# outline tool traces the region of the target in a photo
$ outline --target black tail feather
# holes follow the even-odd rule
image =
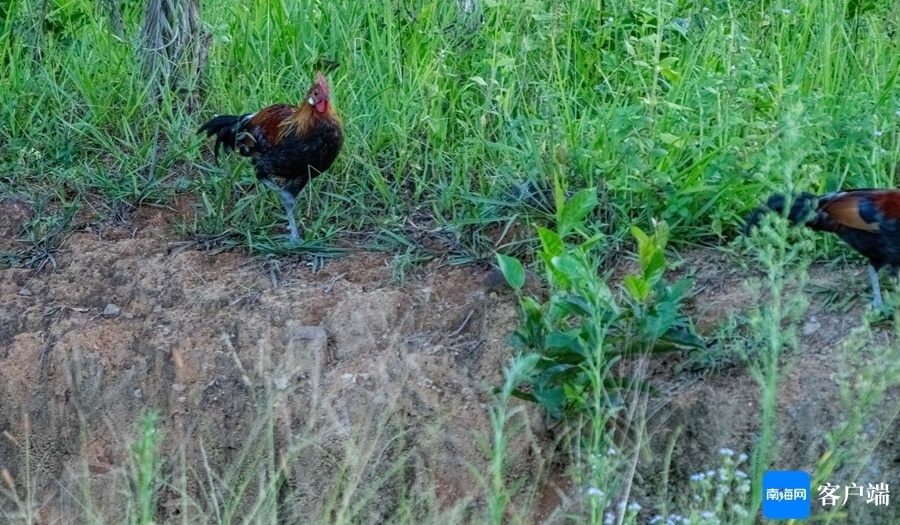
[[[805,223],[810,220],[818,204],[818,196],[805,192],[793,198],[790,211],[787,216],[788,221],[792,224]],[[775,211],[783,216],[788,200],[787,196],[779,194],[775,194],[770,197],[765,206],[761,206],[754,209],[748,217],[744,229],[744,235],[748,236],[759,223],[764,215],[772,211]]]
[[[236,137],[241,131],[242,123],[245,115],[238,116],[234,115],[218,115],[204,124],[198,129],[198,133],[205,133],[209,136],[216,135],[216,141],[214,149],[214,156],[217,161],[220,147],[224,147],[226,153],[236,148]]]

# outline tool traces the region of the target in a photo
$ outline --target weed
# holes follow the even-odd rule
[[[559,234],[539,227],[542,248],[539,254],[552,293],[548,302],[542,305],[530,297],[520,297],[522,324],[514,335],[515,344],[523,349],[537,351],[541,358],[536,367],[536,373],[529,381],[530,392],[516,391],[517,396],[539,403],[554,415],[571,414],[587,410],[599,397],[608,410],[620,406],[622,390],[635,389],[649,391],[651,387],[611,373],[612,367],[624,357],[703,347],[702,342],[692,334],[685,318],[679,314],[680,303],[691,282],[687,279],[670,286],[662,279],[665,266],[664,252],[668,236],[667,226],[661,222],[652,238],[636,227],[633,232],[638,241],[639,274],[624,277],[627,293],[623,299],[616,299],[606,282],[597,275],[597,259],[592,253],[600,238],[595,236],[576,246],[568,246],[563,240],[566,234],[580,229],[580,222],[596,205],[595,193],[590,188],[575,194],[572,199],[559,206]],[[521,263],[510,257],[498,254],[499,265],[510,286],[519,292],[524,284],[525,276]]]
[[[691,475],[689,489],[685,499],[680,502],[681,511],[652,517],[648,523],[652,525],[723,525],[753,522],[749,509],[750,505],[751,481],[749,475],[742,469],[746,468],[747,454],[742,453],[738,454],[729,449],[720,449],[719,454],[722,465],[717,468]]]
[[[137,441],[131,446],[133,476],[132,481],[134,504],[129,522],[139,525],[149,525],[155,522],[157,492],[161,486],[159,448],[161,438],[158,426],[159,415],[154,412],[148,412],[140,420]]]

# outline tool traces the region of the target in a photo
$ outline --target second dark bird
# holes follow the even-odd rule
[[[250,157],[256,169],[258,181],[279,194],[287,215],[291,239],[300,239],[293,213],[297,196],[311,180],[330,168],[342,148],[344,140],[341,121],[331,103],[329,85],[320,71],[300,106],[281,104],[272,105],[257,112],[241,115],[220,115],[203,124],[197,132],[216,137],[215,154],[217,159],[220,146],[227,152],[235,148],[242,156]],[[281,179],[283,184],[278,184],[273,178]]]
[[[900,268],[900,191],[880,189],[856,189],[818,196],[808,193],[803,193],[794,198],[786,218],[793,224],[804,224],[814,230],[834,233],[869,260],[868,271],[873,290],[873,306],[878,309],[883,305],[877,271],[886,266],[891,268],[895,276]],[[745,231],[748,235],[766,212],[773,211],[783,214],[787,205],[787,198],[783,195],[772,195],[765,206],[755,209],[748,218]]]

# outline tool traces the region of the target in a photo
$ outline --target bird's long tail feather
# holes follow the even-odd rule
[[[805,223],[813,217],[818,201],[818,196],[804,192],[792,199],[791,207],[787,217],[788,221],[792,224]],[[788,203],[788,197],[780,194],[775,194],[770,197],[765,205],[755,208],[748,217],[744,229],[744,235],[749,235],[752,231],[760,222],[763,216],[773,211],[783,215]]]
[[[204,124],[198,129],[198,133],[205,133],[209,136],[216,135],[216,141],[214,149],[215,158],[218,160],[219,150],[222,146],[226,153],[237,147],[238,136],[243,130],[243,126],[248,115],[218,115]]]

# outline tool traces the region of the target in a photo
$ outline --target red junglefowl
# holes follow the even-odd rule
[[[219,148],[223,145],[226,152],[236,148],[242,156],[249,156],[255,167],[258,180],[266,186],[279,194],[285,209],[292,239],[297,240],[299,236],[293,212],[297,196],[309,182],[330,167],[340,151],[344,141],[341,121],[332,108],[329,87],[323,75],[318,71],[315,82],[308,90],[304,102],[299,106],[280,104],[270,106],[255,113],[240,115],[220,115],[203,124],[197,132],[216,136],[215,156],[218,161]],[[283,185],[277,184],[271,177],[276,177],[283,180]]]
[[[807,193],[802,193],[794,199],[787,217],[791,224],[803,223],[814,230],[832,232],[869,260],[868,271],[873,290],[873,307],[881,308],[882,300],[877,271],[887,265],[896,274],[900,268],[900,190],[859,189],[832,193],[820,197]],[[765,206],[755,209],[748,218],[745,233],[749,234],[753,227],[757,225],[763,215],[771,210],[783,214],[788,201],[784,195],[772,195]]]

